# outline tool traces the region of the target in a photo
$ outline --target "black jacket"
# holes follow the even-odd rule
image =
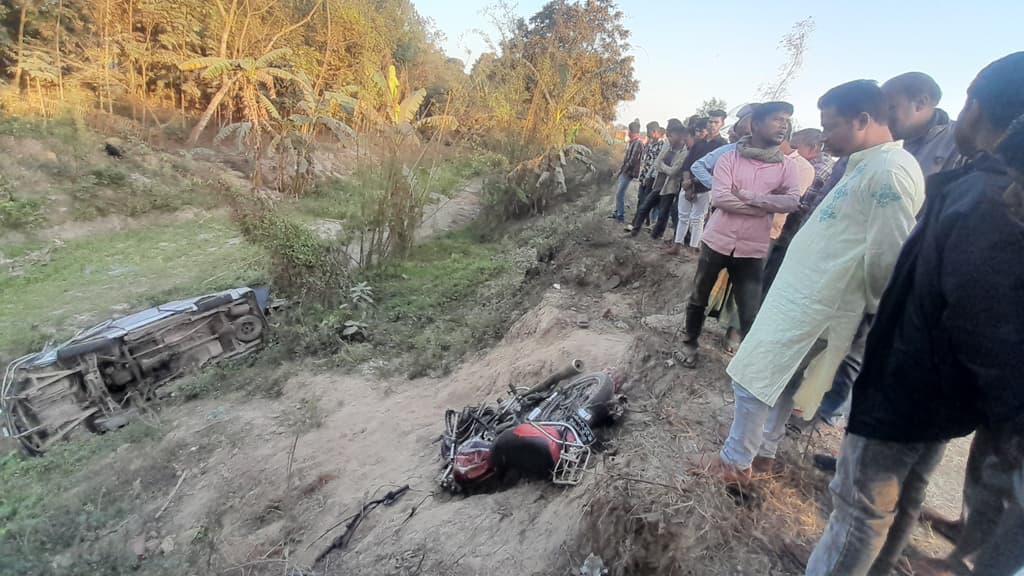
[[[690,149],[681,169],[685,172],[689,172],[694,163],[709,153],[720,147],[728,144],[728,141],[720,135],[708,140],[697,141],[691,149]],[[692,180],[695,191],[701,193],[710,191],[694,176]]]
[[[966,435],[982,424],[992,427],[1024,426],[1024,223],[1009,213],[1002,198],[1011,181],[1002,163],[990,156],[983,156],[970,166],[933,175],[927,182],[927,197],[917,225],[903,247],[869,335],[863,367],[855,383],[848,432],[869,438],[900,442],[935,442]]]

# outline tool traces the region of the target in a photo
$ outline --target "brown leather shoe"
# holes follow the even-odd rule
[[[719,458],[716,458],[707,469],[705,473],[710,476],[717,478],[727,484],[738,484],[744,486],[751,484],[751,469],[741,470],[730,464],[723,461]]]

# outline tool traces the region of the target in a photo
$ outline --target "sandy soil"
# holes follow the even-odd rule
[[[442,232],[464,226],[474,219],[480,212],[481,204],[480,195],[483,184],[482,179],[474,179],[461,188],[456,194],[451,197],[438,196],[426,209],[424,219],[416,234],[416,240],[421,241]]]
[[[162,424],[171,431],[156,450],[171,454],[176,477],[162,479],[141,502],[138,514],[111,536],[126,546],[171,540],[197,575],[208,569],[227,574],[387,574],[391,575],[574,574],[588,554],[600,555],[615,574],[801,574],[802,566],[791,545],[811,547],[828,519],[827,476],[814,470],[803,457],[837,445],[839,433],[785,442],[782,458],[788,467],[749,493],[734,494],[699,473],[706,457],[720,447],[719,427],[731,420],[732,400],[723,368],[728,358],[716,346],[722,330],[709,320],[700,369],[687,371],[673,361],[678,315],[694,271],[693,260],[666,258],[649,239],[626,240],[611,223],[601,224],[603,238],[582,239],[554,256],[558,273],[539,305],[517,320],[499,344],[467,360],[450,377],[412,380],[379,377],[369,366],[360,374],[298,372],[289,379],[282,398],[271,400],[236,398],[187,403],[162,412]],[[568,490],[543,483],[524,483],[499,493],[457,498],[439,493],[436,480],[441,470],[438,442],[444,410],[496,399],[510,383],[529,386],[578,357],[594,370],[617,365],[626,370],[631,407],[606,453],[598,457],[583,484]],[[366,516],[347,547],[314,561],[342,529],[337,526],[369,500],[406,483],[412,490],[392,506],[382,506]],[[957,510],[963,451],[959,442],[938,476],[931,502],[948,511]],[[940,554],[944,547],[923,527],[910,554]],[[126,463],[150,448],[127,446],[115,458]]]
[[[448,378],[405,381],[355,375],[297,374],[288,382],[283,399],[272,401],[253,401],[238,405],[214,402],[192,403],[164,413],[165,425],[174,430],[163,442],[172,445],[190,441],[197,434],[214,434],[222,439],[206,461],[187,475],[158,538],[188,539],[212,509],[227,509],[217,524],[222,526],[219,551],[228,566],[279,555],[285,543],[295,551],[290,561],[308,567],[339,530],[316,542],[316,538],[367,500],[400,485],[409,484],[413,490],[395,505],[375,511],[362,523],[351,546],[328,557],[320,567],[327,574],[402,574],[416,566],[425,573],[476,574],[497,565],[515,566],[524,573],[544,573],[569,537],[573,518],[579,518],[586,490],[562,490],[546,485],[522,485],[503,493],[458,499],[437,493],[436,477],[442,472],[437,443],[444,410],[499,397],[509,384],[531,385],[578,357],[594,369],[622,363],[633,337],[609,319],[595,320],[587,330],[576,327],[580,303],[572,292],[552,289],[539,306],[518,321],[500,345],[470,361]],[[296,414],[313,402],[323,416],[319,426],[298,434],[290,484],[301,493],[296,497],[288,491],[289,450],[296,439]],[[609,303],[593,298],[585,308],[598,312]]]

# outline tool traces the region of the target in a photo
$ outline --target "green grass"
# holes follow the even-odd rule
[[[136,229],[71,241],[53,251],[47,261],[31,264],[19,276],[0,271],[0,352],[23,353],[51,338],[64,337],[107,317],[123,315],[145,306],[180,297],[195,295],[237,285],[244,285],[259,278],[260,251],[245,243],[227,218],[211,217],[177,224]]]
[[[0,199],[0,229],[4,228],[22,230],[34,228],[45,221],[45,216],[43,212],[43,202],[36,199],[20,200],[12,197],[8,199]]]
[[[288,208],[290,212],[306,220],[319,219],[345,220],[355,216],[357,200],[366,198],[366,189],[379,189],[384,186],[375,170],[361,170],[346,178],[331,179],[321,183],[309,194],[292,203]],[[467,155],[439,160],[435,164],[426,163],[415,172],[419,187],[425,186],[430,194],[449,196],[456,194],[469,179],[503,169],[503,157],[473,151]]]
[[[41,241],[25,241],[21,242],[5,242],[0,249],[0,257],[12,259],[19,258],[36,251],[46,248],[47,244]],[[4,273],[2,268],[0,268],[0,276]]]
[[[72,212],[76,220],[87,220],[103,216],[118,215],[131,217],[154,212],[172,212],[191,206],[209,208],[217,206],[218,195],[208,190],[204,191],[194,182],[175,173],[173,169],[166,166],[157,172],[137,166],[131,166],[129,161],[124,161],[115,166],[98,166],[80,176],[67,181],[63,189],[72,201]]]
[[[500,284],[518,284],[522,277],[508,257],[510,247],[500,242],[482,242],[468,229],[447,234],[416,247],[407,259],[389,263],[370,272],[367,279],[375,289],[376,308],[369,328],[375,343],[405,354],[404,370],[409,377],[448,372],[462,355],[487,344],[501,333],[509,308],[518,298],[510,289],[503,300],[492,300],[494,286]]]
[[[516,249],[505,241],[484,241],[471,229],[447,233],[414,248],[406,259],[393,259],[362,272],[357,281],[365,281],[372,287],[375,304],[360,312],[351,302],[331,305],[311,300],[278,312],[267,347],[260,355],[214,367],[182,384],[182,397],[187,399],[220,395],[244,389],[258,396],[272,397],[279,393],[282,380],[279,366],[309,357],[331,360],[326,364],[318,362],[318,367],[355,366],[375,358],[387,358],[389,369],[414,377],[449,371],[465,353],[481,348],[500,336],[523,299],[523,269],[512,256]],[[346,320],[366,322],[369,342],[351,342],[343,335]]]
[[[391,321],[410,319],[417,321],[429,321],[442,316],[446,306],[463,300],[476,293],[482,284],[505,268],[505,263],[498,257],[500,244],[479,242],[468,231],[456,231],[415,247],[407,259],[387,264],[372,272],[370,276],[371,285],[378,286],[378,301],[382,303],[379,311]]]
[[[97,536],[115,526],[136,509],[134,499],[129,493],[132,479],[143,475],[160,483],[173,482],[174,471],[169,463],[154,460],[147,469],[111,467],[102,468],[102,460],[124,444],[148,442],[160,438],[157,430],[136,423],[119,431],[99,436],[90,436],[73,443],[58,444],[42,458],[23,458],[13,454],[0,458],[0,556],[0,576],[57,574],[68,575],[102,574],[127,573],[131,565],[125,546],[114,549],[94,544]],[[56,556],[77,545],[81,552],[72,565],[60,567],[51,564]]]
[[[197,180],[182,166],[177,157],[156,152],[139,143],[126,144],[124,159],[110,158],[103,149],[104,138],[66,119],[45,122],[6,117],[0,120],[0,198],[4,198],[8,190],[16,199],[0,205],[0,229],[24,229],[63,224],[69,220],[87,220],[111,215],[131,217],[154,212],[173,212],[189,206],[207,208],[223,205],[224,199],[217,187]]]

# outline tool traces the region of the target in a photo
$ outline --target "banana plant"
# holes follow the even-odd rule
[[[281,115],[271,98],[275,94],[277,81],[301,84],[303,80],[288,67],[275,65],[288,59],[292,52],[289,48],[278,48],[270,51],[257,58],[249,57],[233,59],[217,57],[203,57],[190,60],[179,64],[179,68],[184,71],[201,70],[201,79],[220,82],[220,87],[193,129],[189,139],[191,145],[196,142],[217,109],[228,95],[234,93],[238,95],[243,105],[243,116],[249,125],[248,134],[254,138],[258,136],[265,122],[272,118],[279,119]]]
[[[426,90],[422,88],[405,93],[394,65],[390,65],[385,73],[377,72],[371,77],[369,86],[354,91],[359,95],[355,105],[355,115],[369,124],[371,128],[382,129],[395,129],[404,136],[414,135],[416,129],[429,127],[449,129],[457,128],[457,121],[454,116],[440,115],[417,118],[418,114],[426,96]]]

